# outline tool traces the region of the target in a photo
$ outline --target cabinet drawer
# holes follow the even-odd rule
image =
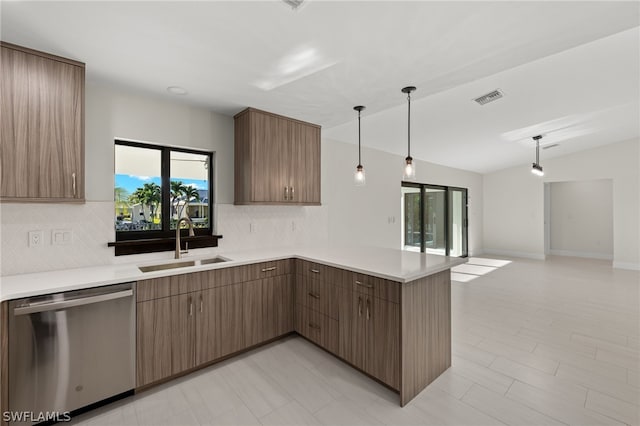
[[[317,263],[306,261],[307,260],[296,259],[296,266],[295,266],[297,274],[318,279],[325,279],[328,267],[324,265]]]
[[[338,352],[338,321],[320,313],[303,306],[297,304],[296,309],[296,331],[300,334],[327,350],[335,354]]]
[[[296,303],[304,306],[335,319],[338,319],[338,304],[336,286],[312,277],[300,275],[296,275],[296,282],[295,291]]]
[[[352,273],[351,276],[352,289],[357,292],[376,297],[396,303],[400,303],[400,283],[368,275],[356,273]]]
[[[136,289],[136,300],[139,302],[161,298],[170,296],[171,284],[171,277],[163,277],[146,280],[141,280],[137,282]]]
[[[196,273],[193,273],[170,276],[170,292],[171,296],[192,292],[200,291],[204,286],[208,277],[208,272],[200,272]]]
[[[267,278],[275,276],[284,275],[291,273],[291,259],[282,260],[266,262],[261,263],[254,266],[259,278]]]

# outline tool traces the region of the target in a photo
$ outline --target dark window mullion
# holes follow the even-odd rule
[[[166,233],[170,233],[171,206],[170,205],[170,150],[169,148],[163,148],[161,158],[162,184],[162,210],[161,217],[162,231]]]

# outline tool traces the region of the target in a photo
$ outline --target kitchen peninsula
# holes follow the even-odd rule
[[[403,406],[451,365],[451,313],[450,268],[467,261],[462,259],[389,249],[362,247],[327,248],[271,249],[223,253],[210,249],[204,249],[181,260],[193,262],[188,266],[142,273],[139,267],[172,262],[169,258],[147,262],[8,276],[2,277],[0,297],[4,324],[10,315],[8,300],[136,281],[136,391],[140,391],[295,332],[397,392]],[[225,262],[208,264],[198,261],[213,256],[224,257]],[[7,330],[3,329],[3,352],[7,347]],[[3,390],[7,390],[6,376],[2,375]],[[6,372],[6,351],[1,356]]]

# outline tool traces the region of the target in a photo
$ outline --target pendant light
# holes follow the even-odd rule
[[[408,106],[408,154],[405,160],[403,171],[403,180],[411,180],[415,179],[415,165],[412,158],[410,154],[410,121],[411,111],[410,107],[411,97],[411,92],[415,91],[416,87],[410,86],[402,88],[401,92],[407,94]]]
[[[358,111],[358,164],[355,171],[354,176],[354,184],[357,186],[364,186],[366,181],[365,176],[365,172],[363,167],[361,163],[361,129],[360,125],[361,117],[361,111],[365,109],[365,106],[356,106],[352,109]]]
[[[538,135],[533,137],[533,139],[536,143],[536,160],[532,165],[532,167],[531,172],[536,175],[538,176],[542,176],[544,175],[543,168],[540,164],[539,161],[539,142],[542,137],[542,135]]]

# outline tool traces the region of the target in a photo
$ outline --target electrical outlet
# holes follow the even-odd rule
[[[291,229],[292,231],[296,231],[297,227],[296,228],[296,223],[297,222],[293,221],[291,223]]]
[[[33,231],[29,231],[28,236],[29,240],[29,247],[38,247],[42,245],[43,244],[42,239],[43,241],[43,232],[40,230],[37,230]]]
[[[255,233],[256,231],[256,224],[254,223],[250,223],[249,225],[249,229],[250,233]]]

